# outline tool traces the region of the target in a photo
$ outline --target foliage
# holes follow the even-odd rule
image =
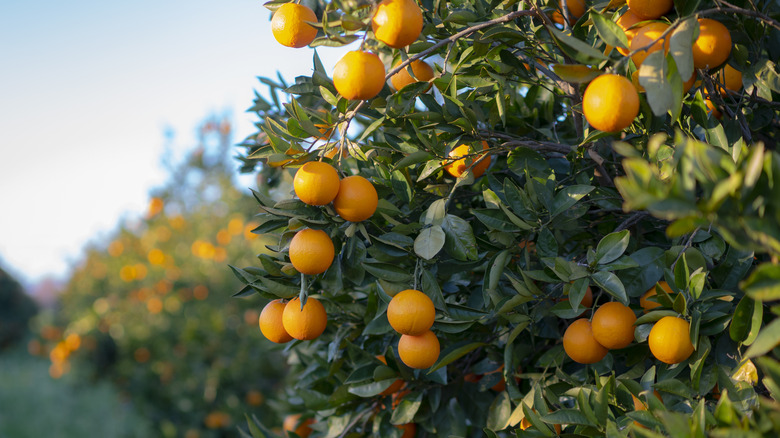
[[[777,152],[780,88],[776,63],[780,56],[777,2],[678,1],[668,16],[671,50],[648,55],[637,76],[645,89],[638,118],[619,136],[589,129],[580,112],[584,84],[603,72],[631,75],[637,66],[609,46],[625,46],[625,36],[614,21],[625,9],[621,1],[589,3],[590,11],[570,24],[555,27],[547,16],[560,2],[477,1],[421,2],[425,20],[423,36],[405,50],[393,51],[367,36],[362,44],[391,65],[428,56],[437,66],[431,94],[423,82],[394,92],[387,87],[371,101],[351,102],[339,96],[316,54],[312,75],[296,77],[294,85],[261,77],[270,93],[254,98],[259,131],[242,143],[244,171],[257,171],[263,184],[255,196],[260,208],[258,232],[279,242],[254,265],[233,271],[245,285],[238,294],[278,298],[314,296],[326,306],[329,326],[320,338],[287,347],[290,383],[285,398],[295,411],[317,418],[313,427],[320,436],[402,436],[394,425],[418,423],[418,436],[552,436],[555,424],[574,436],[777,436],[780,413],[776,403],[780,371],[777,359],[779,294],[778,230],[780,186]],[[590,310],[579,306],[588,286],[595,290],[595,305],[617,300],[638,310],[639,297],[661,280],[668,281],[675,293],[658,292],[659,308],[638,317],[633,344],[588,367],[572,362],[563,351],[561,338],[569,321]],[[329,207],[309,207],[293,197],[290,182],[296,167],[315,159],[332,162],[343,175],[358,174],[370,179],[379,193],[379,207],[371,219],[358,223],[345,222]],[[408,369],[395,355],[398,339],[384,316],[392,295],[411,286],[431,297],[439,314],[433,327],[444,348],[437,363],[425,372]],[[745,90],[720,96],[713,71],[696,70],[700,83],[684,94],[681,83],[694,71],[690,47],[699,30],[695,17],[716,17],[730,29],[735,44],[729,62],[743,72]],[[311,46],[341,45],[359,39],[374,11],[373,3],[334,1],[317,7],[322,33]],[[335,242],[337,257],[328,271],[315,277],[298,275],[287,260],[288,242],[301,226],[325,230]],[[687,319],[695,352],[681,364],[665,365],[651,356],[646,342],[653,323],[670,314]],[[450,178],[443,170],[448,152],[465,142],[477,158],[481,140],[489,143],[493,164],[484,177]],[[262,421],[249,421],[251,436],[272,436]],[[380,394],[401,378],[406,388],[392,397]],[[705,97],[724,110],[722,121],[706,110]],[[635,410],[632,394],[649,404],[649,410]],[[334,148],[348,149],[348,156],[325,157]],[[645,395],[657,389],[664,402]],[[503,379],[506,389],[491,389]]]
[[[228,259],[248,261],[266,243],[252,234],[251,204],[234,186],[230,148],[231,128],[226,120],[211,119],[201,125],[201,143],[172,174],[170,183],[154,192],[146,216],[139,221],[126,223],[105,241],[95,243],[70,278],[61,296],[60,307],[53,321],[39,321],[41,338],[31,344],[31,349],[51,359],[50,375],[56,378],[69,373],[82,379],[105,378],[117,384],[152,424],[158,436],[216,437],[229,435],[247,407],[260,405],[277,390],[280,369],[276,356],[266,348],[258,328],[258,303],[229,298],[237,283],[224,265]],[[263,414],[265,421],[274,418]]]
[[[29,333],[29,328],[28,324],[30,320],[37,312],[37,306],[33,300],[25,292],[22,286],[4,270],[0,268],[0,351],[19,341]]]

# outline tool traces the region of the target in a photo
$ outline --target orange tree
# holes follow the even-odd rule
[[[127,222],[104,239],[93,243],[66,283],[54,319],[40,330],[40,339],[30,343],[30,351],[47,355],[51,360],[50,374],[53,378],[69,372],[83,378],[109,378],[153,422],[159,437],[223,437],[232,434],[235,422],[242,419],[245,406],[263,405],[279,387],[274,378],[282,372],[273,354],[258,346],[262,338],[257,328],[259,313],[253,303],[230,299],[230,291],[238,285],[230,272],[224,268],[227,258],[250,260],[263,248],[263,240],[248,232],[257,225],[251,222],[252,201],[235,189],[230,151],[231,128],[226,120],[212,119],[201,125],[201,144],[171,171],[170,182],[155,190],[145,217]]]
[[[780,155],[775,151],[780,133],[779,8],[773,1],[472,1],[386,0],[382,2],[336,1],[311,4],[313,14],[289,15],[277,1],[265,5],[274,12],[274,35],[281,44],[305,33],[310,46],[339,46],[360,40],[360,48],[345,55],[332,72],[325,69],[315,53],[312,72],[291,84],[261,77],[269,92],[254,99],[259,131],[242,143],[244,170],[259,173],[257,234],[272,233],[276,241],[255,265],[232,270],[245,285],[237,295],[279,299],[265,316],[270,339],[287,344],[288,384],[279,414],[308,421],[296,434],[319,436],[633,436],[778,435],[780,364],[775,360],[780,328],[772,302],[780,298]],[[374,188],[343,195],[364,214],[353,217],[343,207],[341,185],[355,177],[365,178]],[[256,437],[274,435],[262,421],[249,421],[249,433]],[[385,84],[396,74],[406,74],[400,89]],[[298,337],[303,322],[309,322],[318,329]],[[323,306],[328,324],[320,331],[323,315],[307,308]]]

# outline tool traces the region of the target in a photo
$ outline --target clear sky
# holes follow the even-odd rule
[[[147,205],[149,190],[166,179],[159,162],[165,144],[164,131],[174,129],[174,144],[185,149],[195,144],[195,126],[211,113],[231,113],[237,133],[236,142],[253,132],[254,115],[243,112],[251,105],[254,89],[263,90],[255,77],[281,74],[289,80],[312,70],[312,49],[288,49],[276,43],[270,31],[270,13],[258,0],[71,0],[2,0],[0,4],[0,262],[28,284],[49,275],[62,276],[79,257],[83,246],[113,230],[121,217],[138,217]],[[329,71],[345,50],[323,48],[318,52]]]

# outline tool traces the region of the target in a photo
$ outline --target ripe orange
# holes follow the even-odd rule
[[[298,272],[309,275],[316,275],[325,272],[330,266],[335,256],[335,250],[333,243],[328,234],[321,230],[306,229],[297,232],[290,243],[289,250],[290,261]]]
[[[732,39],[729,31],[724,25],[717,21],[705,18],[698,19],[699,27],[699,36],[692,47],[694,64],[695,68],[714,68],[724,63],[728,58],[730,54],[732,46]]]
[[[711,113],[711,115],[717,119],[722,119],[723,115],[723,114],[713,102],[708,98],[705,99],[705,104],[707,108],[709,113]]]
[[[311,340],[316,338],[324,332],[327,324],[327,315],[323,305],[317,299],[309,297],[301,310],[300,299],[296,297],[288,302],[283,313],[283,328],[294,338],[300,340]]]
[[[597,342],[608,349],[618,349],[625,348],[634,341],[634,324],[637,318],[633,311],[629,307],[617,302],[609,302],[600,306],[594,314],[591,322],[593,335]]]
[[[377,55],[362,51],[350,51],[343,56],[334,67],[333,76],[334,85],[339,93],[348,100],[364,100],[371,99],[380,93],[385,83],[385,66]]]
[[[392,85],[395,90],[400,90],[410,84],[418,82],[428,82],[434,78],[434,70],[430,65],[423,61],[418,59],[410,63],[410,65],[391,76],[390,80]],[[408,72],[409,67],[411,67],[414,77]],[[400,64],[400,60],[394,67]],[[426,91],[430,90],[430,84]]]
[[[398,348],[398,352],[399,356],[404,363],[411,368],[418,369],[425,369],[431,367],[438,359],[440,351],[440,346],[437,336],[431,331],[427,331],[418,336],[408,335],[402,335],[399,341]]]
[[[648,407],[645,402],[632,394],[632,399],[634,406],[635,411],[642,411],[647,410]],[[663,403],[660,393],[656,390],[654,390],[653,393],[657,399]],[[645,428],[647,427],[638,422],[634,420],[634,424],[641,428]]]
[[[565,4],[568,9],[569,14],[570,24],[574,24],[585,12],[587,8],[584,0],[566,0]],[[559,0],[559,7],[561,12],[556,11],[552,15],[552,20],[557,23],[563,25],[564,21],[564,16],[563,12],[564,4],[564,0]]]
[[[661,17],[671,10],[673,5],[673,0],[627,0],[628,8],[642,20],[653,20]]]
[[[593,335],[590,321],[583,318],[575,321],[568,327],[563,336],[563,345],[566,353],[573,361],[583,364],[590,364],[598,362],[606,356],[608,350],[596,341]]]
[[[316,421],[312,418],[308,418],[300,422],[301,414],[293,414],[285,417],[283,424],[283,430],[285,431],[285,435],[289,436],[286,432],[290,431],[296,433],[299,437],[303,438],[307,438],[313,431],[309,426]]]
[[[264,400],[262,393],[256,390],[251,390],[247,392],[245,398],[246,402],[251,406],[259,406],[263,404]]]
[[[694,352],[694,347],[690,340],[689,331],[690,327],[688,321],[678,317],[671,316],[667,316],[656,322],[650,332],[648,340],[650,351],[658,360],[668,364],[674,364],[679,363],[687,359]]]
[[[485,153],[474,157],[461,158],[471,154],[470,147],[464,144],[458,146],[449,153],[449,157],[454,160],[445,165],[445,170],[454,177],[457,178],[464,174],[467,170],[471,169],[475,179],[483,175],[490,165],[492,158]],[[489,150],[488,143],[482,140],[483,150]]]
[[[286,343],[293,339],[285,330],[283,325],[282,316],[286,305],[279,299],[270,302],[264,307],[259,317],[259,325],[262,333],[267,339],[275,343]]]
[[[636,51],[645,47],[653,43],[648,49],[639,51],[632,56],[632,60],[638,69],[649,54],[663,49],[665,54],[669,51],[670,35],[668,35],[661,40],[658,40],[661,36],[669,27],[667,24],[660,22],[653,22],[639,28],[633,37],[629,46],[631,52]]]
[[[728,90],[738,92],[743,88],[742,79],[742,73],[732,67],[728,64],[726,64],[723,69],[720,70],[717,75],[717,81],[725,85],[725,89],[720,87],[721,94],[726,96]]]
[[[580,307],[584,307],[586,310],[592,306],[593,304],[593,294],[591,289],[589,285],[586,290],[586,294],[583,297],[580,303]],[[569,299],[570,298],[566,297],[561,300],[564,301],[568,301]]]
[[[408,289],[397,293],[392,299],[387,310],[387,314],[388,320],[393,329],[402,334],[417,336],[429,331],[433,324],[435,317],[435,309],[432,300],[426,295],[420,291]]]
[[[640,305],[646,314],[653,309],[661,306],[661,304],[657,302],[653,301],[648,301],[648,297],[649,298],[657,294],[654,284],[654,286],[647,290],[640,298]],[[659,281],[657,284],[668,294],[672,294],[674,293],[666,281]]]
[[[341,180],[340,187],[337,195],[333,201],[335,211],[345,220],[353,222],[360,222],[369,218],[374,214],[378,204],[378,196],[373,184],[364,177],[355,175],[347,177]]]
[[[414,0],[383,0],[378,6],[375,14],[372,19],[372,29],[377,39],[383,42],[393,48],[399,49],[409,45],[417,39],[421,32],[423,27],[423,18],[421,9]]]
[[[340,183],[337,171],[330,165],[326,163],[315,161],[311,161],[306,163],[298,169],[295,175],[293,183],[295,193],[301,201],[309,205],[324,205],[330,203],[336,196],[339,190]]]
[[[695,82],[697,77],[695,71],[694,71],[691,76],[689,80],[685,81],[683,85],[683,94],[687,93],[691,89]]]
[[[408,423],[406,424],[394,426],[397,428],[403,430],[403,434],[402,434],[401,438],[411,438],[415,437],[417,428],[415,423]]]
[[[592,127],[605,132],[616,132],[621,131],[632,124],[639,111],[639,96],[632,82],[625,77],[613,74],[603,74],[592,81],[587,87],[583,96],[583,113]]]
[[[277,9],[272,18],[271,25],[273,34],[276,40],[281,44],[288,47],[299,48],[306,46],[312,42],[316,37],[317,33],[317,29],[306,22],[318,22],[317,18],[313,10],[306,6],[294,3],[285,3]]]
[[[393,394],[399,391],[402,387],[405,382],[401,379],[396,379],[387,389],[380,393],[380,395],[385,396]],[[387,365],[387,362],[384,356],[380,355],[377,355],[376,358],[385,365]]]
[[[616,23],[623,29],[628,41],[628,47],[630,47],[631,42],[634,36],[639,30],[637,27],[631,28],[636,24],[642,21],[630,8],[625,13],[620,16]],[[626,56],[631,50],[618,47],[617,49],[622,55]]]

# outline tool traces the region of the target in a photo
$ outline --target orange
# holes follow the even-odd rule
[[[417,39],[421,32],[423,27],[423,18],[421,9],[414,0],[383,0],[378,6],[375,14],[372,19],[372,29],[377,39],[383,42],[393,48],[399,49],[409,45]]]
[[[396,379],[391,386],[387,388],[387,389],[380,393],[380,395],[385,396],[393,394],[399,391],[402,387],[404,382],[400,379]],[[385,365],[387,365],[387,362],[384,356],[380,355],[377,355],[376,358]]]
[[[649,54],[663,49],[666,54],[669,49],[670,39],[668,34],[663,40],[658,40],[661,36],[669,27],[667,24],[659,22],[653,22],[639,28],[634,35],[629,46],[631,52],[636,51],[652,44],[648,49],[639,51],[632,56],[634,63],[638,69]]]
[[[689,323],[685,320],[681,318],[672,316],[666,316],[655,323],[649,334],[648,342],[651,353],[659,360],[668,364],[674,364],[679,363],[687,359],[694,352],[694,347],[690,341],[689,330]]]
[[[333,81],[337,91],[348,100],[362,100],[371,99],[380,93],[385,83],[385,66],[377,55],[362,51],[349,51],[335,64],[333,75]]]
[[[533,425],[531,423],[527,418],[528,417],[524,417],[521,422],[520,424],[520,428],[521,430],[525,430]],[[557,434],[560,435],[562,430],[561,425],[559,424],[554,424],[554,428]],[[533,411],[536,412],[535,408]]]
[[[415,423],[408,423],[406,424],[394,426],[397,428],[403,430],[403,434],[402,434],[401,438],[411,438],[415,437],[417,428]]]
[[[725,89],[720,87],[721,94],[726,96],[728,90],[739,92],[742,88],[742,73],[732,67],[728,63],[717,73],[717,81],[725,85]]]
[[[632,73],[631,77],[631,81],[638,93],[643,93],[646,91],[644,87],[639,83],[639,70],[637,70]]]
[[[712,102],[709,98],[705,98],[705,104],[707,108],[712,115],[714,117],[719,120],[723,118],[723,113],[718,109],[717,105]]]
[[[583,315],[593,304],[593,294],[590,286],[588,286],[585,294],[582,299],[580,303],[580,308],[584,308]],[[570,298],[566,297],[561,300],[564,301],[568,301]]]
[[[309,297],[301,310],[300,299],[296,297],[288,302],[283,313],[283,328],[294,338],[300,340],[311,340],[316,338],[324,332],[327,324],[327,315],[323,305],[317,299]]]
[[[334,167],[326,163],[315,161],[311,161],[306,163],[298,169],[295,175],[293,183],[295,193],[301,201],[309,205],[324,205],[330,203],[336,196],[339,190],[340,183],[338,173]]]
[[[391,76],[390,80],[392,85],[395,90],[400,90],[410,84],[418,82],[428,82],[433,79],[434,75],[433,69],[430,65],[419,59],[412,62],[408,66]],[[414,77],[408,72],[409,67],[411,67]],[[402,61],[399,61],[394,67],[399,65]],[[431,89],[430,85],[426,90],[427,91]]]
[[[432,300],[425,294],[419,291],[408,289],[400,292],[393,297],[388,307],[387,312],[388,320],[393,329],[402,334],[417,336],[429,331],[433,324],[435,317],[435,309]]]
[[[694,66],[697,68],[711,68],[716,67],[724,63],[728,58],[730,54],[732,46],[732,41],[729,30],[721,23],[712,19],[698,18],[699,28],[699,36],[692,46]]]
[[[316,275],[325,272],[330,266],[335,256],[335,251],[333,243],[328,234],[321,230],[306,229],[297,232],[290,243],[289,250],[290,261],[298,272],[309,275]]]
[[[337,195],[333,201],[334,208],[338,215],[347,221],[356,222],[360,222],[369,218],[374,214],[378,204],[378,195],[372,183],[362,176],[350,176],[341,180],[340,187]]]
[[[259,325],[262,333],[267,339],[275,343],[286,343],[293,339],[285,330],[282,321],[282,316],[286,305],[279,299],[270,302],[264,307],[259,317]]]
[[[635,411],[642,411],[647,410],[648,407],[645,402],[632,394],[632,399],[634,406]],[[657,399],[663,403],[660,393],[656,390],[654,390],[653,393]],[[646,428],[647,427],[638,422],[634,421],[635,425],[642,428]]]
[[[481,177],[491,164],[491,158],[484,153],[475,157],[465,157],[471,154],[469,145],[462,144],[458,146],[449,153],[449,157],[454,160],[445,165],[445,170],[454,177],[457,178],[464,174],[467,170],[471,169],[475,178]],[[483,150],[489,150],[488,143],[482,140]]]
[[[568,327],[563,337],[563,345],[566,353],[573,361],[583,364],[589,364],[598,362],[606,356],[608,350],[596,341],[593,335],[590,321],[583,318],[575,321]]]
[[[657,302],[653,301],[648,301],[648,297],[649,298],[657,294],[654,284],[654,286],[647,290],[640,298],[640,306],[644,309],[644,313],[648,313],[649,311],[653,309],[661,306],[661,304]],[[673,294],[674,293],[666,281],[659,281],[657,284],[665,291],[669,294]]]
[[[696,80],[696,72],[694,71],[691,76],[689,80],[685,81],[683,85],[683,92],[684,94],[688,92],[692,87],[694,84]]]
[[[585,0],[566,0],[565,4],[568,9],[569,14],[570,24],[574,23],[585,13],[586,9]],[[563,12],[564,4],[564,0],[559,0],[559,7],[562,12],[553,12],[552,17],[553,21],[562,25],[564,21],[564,16]]]
[[[264,401],[263,394],[256,390],[251,390],[246,394],[245,399],[248,404],[252,406],[261,406]]]
[[[285,3],[277,9],[272,18],[271,25],[273,34],[276,40],[281,44],[288,47],[299,48],[306,46],[312,42],[316,37],[317,33],[317,29],[306,22],[318,22],[317,18],[313,10],[306,6],[294,3]]]
[[[411,368],[418,369],[425,369],[431,367],[438,359],[440,351],[440,346],[437,336],[431,331],[427,331],[418,336],[408,335],[402,335],[399,341],[398,348],[398,352],[399,356],[404,363]]]
[[[628,41],[628,47],[630,47],[631,42],[634,36],[639,30],[637,27],[631,28],[636,24],[642,21],[632,10],[628,9],[625,13],[620,16],[616,23],[623,29]],[[619,47],[617,49],[621,54],[625,56],[629,54],[630,50]]]
[[[634,324],[637,318],[633,311],[629,307],[617,302],[609,302],[600,306],[594,314],[591,322],[593,335],[597,342],[608,349],[618,349],[625,348],[634,341]]]
[[[583,112],[590,125],[596,129],[607,132],[616,132],[621,131],[632,124],[639,111],[639,96],[632,82],[625,77],[613,74],[603,74],[592,81],[585,90],[583,98]]]
[[[627,0],[628,8],[638,17],[643,20],[653,20],[661,17],[671,10],[673,5],[673,0]]]
[[[303,438],[307,438],[313,431],[309,426],[316,421],[312,418],[308,418],[300,422],[301,414],[293,414],[285,417],[283,424],[283,430],[288,433],[288,431],[296,433],[299,437]],[[286,432],[285,436],[289,436]]]

